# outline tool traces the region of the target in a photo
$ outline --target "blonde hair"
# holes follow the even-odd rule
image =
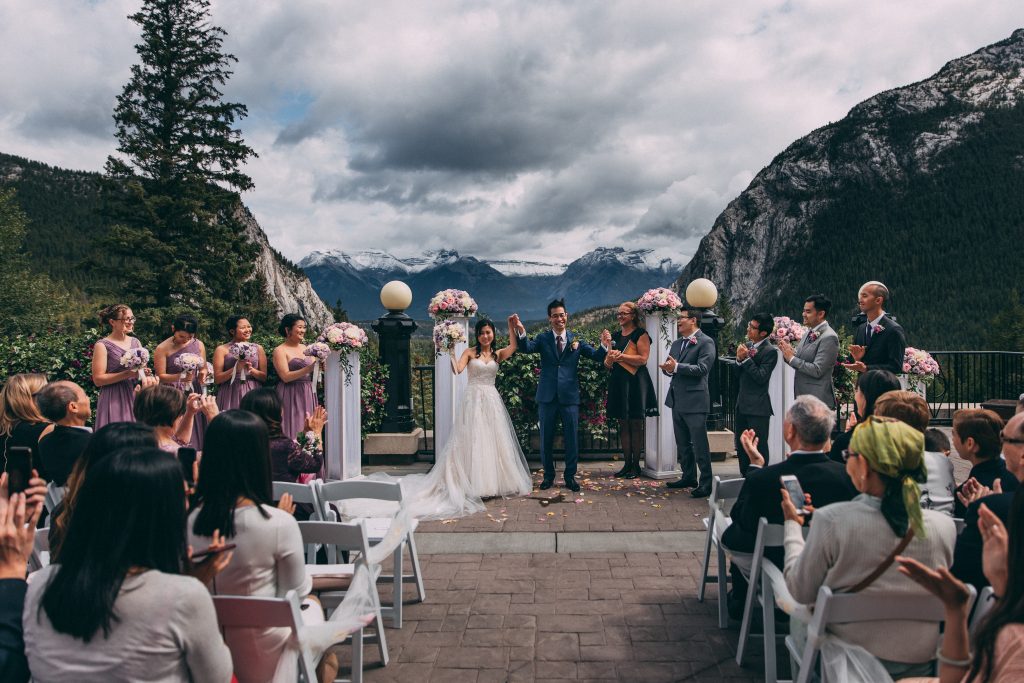
[[[0,391],[0,435],[10,436],[15,426],[20,422],[26,422],[32,424],[46,422],[35,403],[34,395],[46,385],[47,379],[45,375],[37,373],[22,373],[10,376]]]
[[[625,301],[619,305],[619,308],[623,307],[627,307],[630,311],[632,315],[632,321],[635,327],[639,328],[642,327],[642,323],[639,306],[633,301]]]

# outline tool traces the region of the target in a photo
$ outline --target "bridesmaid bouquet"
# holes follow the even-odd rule
[[[446,289],[435,294],[428,304],[428,313],[432,319],[442,321],[454,317],[471,317],[477,312],[478,306],[474,299],[465,290],[451,289]]]
[[[318,338],[316,342],[326,344],[331,351],[357,351],[367,346],[369,340],[364,330],[355,324],[344,322],[340,322],[329,325]],[[350,384],[352,375],[352,369],[348,353],[340,353],[340,359],[345,375],[346,386]]]
[[[240,373],[240,378],[243,383],[247,379],[244,367],[239,370],[239,366],[242,362],[247,361],[251,364],[255,364],[258,360],[258,349],[256,344],[248,342],[237,342],[229,345],[228,350],[229,356],[235,358],[236,362],[232,369],[231,383],[234,384],[236,377],[236,372]]]
[[[648,315],[659,314],[677,314],[683,307],[683,302],[677,293],[667,288],[654,288],[649,290],[642,296],[636,302],[639,309]],[[659,326],[662,338],[665,342],[667,348],[670,344],[667,315],[660,315],[659,320]]]
[[[189,373],[196,373],[201,369],[206,367],[206,362],[199,355],[191,353],[184,353],[175,358],[175,364],[180,371],[180,380],[184,383]]]
[[[320,363],[326,360],[331,352],[331,347],[327,344],[323,342],[315,342],[308,345],[304,351],[303,355],[314,358],[315,366],[313,372],[313,382],[314,386],[318,386],[320,381]]]
[[[433,327],[433,337],[435,348],[435,352],[437,356],[450,351],[459,343],[468,341],[467,339],[463,325],[457,322],[449,320],[443,320]]]
[[[794,345],[800,341],[808,330],[805,327],[786,316],[779,316],[774,318],[775,326],[770,338],[774,344],[780,341],[786,341],[791,344]]]
[[[150,355],[147,349],[141,348],[133,348],[126,351],[122,354],[120,361],[120,365],[127,370],[135,370],[138,374],[138,381],[142,382],[145,376],[145,369],[150,359]]]

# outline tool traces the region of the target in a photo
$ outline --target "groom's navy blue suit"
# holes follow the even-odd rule
[[[535,399],[539,405],[541,456],[546,482],[554,479],[553,444],[558,419],[562,423],[565,447],[565,466],[564,477],[566,482],[572,481],[577,471],[578,457],[577,431],[578,427],[580,395],[578,377],[578,365],[581,355],[600,364],[607,353],[603,347],[594,348],[582,340],[574,350],[575,335],[566,330],[565,349],[558,353],[554,331],[549,330],[537,335],[532,341],[525,335],[518,338],[518,351],[525,353],[541,353],[541,372]]]

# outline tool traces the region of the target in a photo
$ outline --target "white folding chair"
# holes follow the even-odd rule
[[[774,665],[775,640],[774,601],[765,600],[762,591],[762,575],[765,566],[772,563],[763,556],[766,549],[783,546],[784,534],[784,525],[768,524],[766,518],[761,517],[758,522],[757,532],[750,574],[736,657],[737,664],[742,666],[748,640],[752,638],[762,638],[767,664],[769,656]],[[755,600],[761,604],[764,618],[763,631],[760,635],[751,633]],[[766,667],[766,680],[771,682],[776,674],[775,666]],[[802,530],[806,535],[807,527]]]
[[[985,586],[979,594],[969,621],[969,630],[972,640],[978,629],[990,611],[995,607],[996,601],[996,597],[992,586]]]
[[[357,564],[366,564],[371,578],[370,584],[374,613],[375,637],[383,666],[387,666],[389,659],[381,605],[376,585],[382,571],[380,565],[368,565],[366,559],[370,546],[363,522],[346,523],[338,522],[309,521],[298,523],[303,542],[307,544],[322,544],[328,549],[327,556],[335,562],[325,565],[307,564],[307,572],[313,579],[313,588],[328,613],[341,601],[355,572]],[[353,562],[345,564],[337,563],[339,551],[349,551]]]
[[[728,627],[727,593],[728,587],[728,575],[725,552],[719,541],[721,534],[727,526],[728,516],[724,506],[737,498],[744,482],[743,478],[723,480],[717,474],[713,480],[711,495],[709,499],[709,515],[702,520],[707,530],[702,566],[702,580],[698,595],[699,602],[703,602],[707,583],[716,582],[718,586],[719,612],[719,628],[724,629]],[[715,547],[717,555],[717,576],[709,576],[708,569],[712,547]]]
[[[291,494],[294,502],[312,506],[312,511],[311,520],[322,520],[321,507],[316,487],[313,483],[306,484],[290,482],[273,481],[272,486],[272,496],[274,501],[279,501],[285,492]],[[307,545],[307,564],[315,564],[316,550],[316,545]]]
[[[28,569],[29,573],[37,571],[49,565],[50,561],[49,527],[36,529],[34,533],[34,539],[33,548],[29,558]]]
[[[393,627],[402,628],[403,583],[415,583],[419,601],[425,600],[425,591],[414,534],[419,520],[412,519],[408,533],[393,554],[393,572],[391,576],[382,576],[381,581],[391,579],[393,583],[393,604],[391,608],[383,608],[391,618]],[[362,480],[354,480],[323,482],[317,482],[322,518],[328,521],[334,514],[327,509],[330,502],[357,499],[366,499],[395,502],[400,507],[402,498],[401,486],[397,483]],[[365,522],[368,536],[371,546],[380,542],[390,529],[393,517],[360,516],[355,518]],[[403,546],[408,546],[412,569],[412,574],[403,574]]]
[[[913,620],[940,623],[944,620],[944,605],[938,598],[930,594],[910,595],[895,593],[873,593],[833,594],[829,587],[823,585],[819,590],[812,619],[808,627],[807,640],[802,652],[798,650],[793,636],[787,636],[785,642],[792,662],[795,683],[807,683],[812,680],[821,645],[829,625],[874,621],[906,620],[912,614]],[[970,590],[969,602],[973,603],[976,593],[973,586],[968,586]],[[826,672],[822,672],[821,683],[842,683],[825,679]]]
[[[957,537],[959,536],[965,528],[966,524],[965,520],[962,518],[958,518],[954,517],[953,520],[955,524]]]
[[[62,487],[56,486],[52,481],[47,484],[47,489],[44,501],[44,506],[48,514],[52,514],[57,505],[62,501],[66,493],[66,487]]]
[[[297,593],[292,589],[282,598],[213,595],[213,600],[220,629],[243,628],[290,628],[291,635],[298,647],[298,675],[296,680],[306,683],[317,683],[316,666],[312,653],[301,637],[302,620],[300,603]],[[346,679],[354,683],[362,682],[362,629],[351,634],[353,646],[352,675],[351,679]]]

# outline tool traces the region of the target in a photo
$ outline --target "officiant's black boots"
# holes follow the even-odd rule
[[[620,442],[623,452],[624,466],[612,476],[616,478],[625,478],[632,470],[631,451],[632,453],[631,442],[631,436],[629,422],[625,419],[619,420],[619,434]]]
[[[640,464],[641,454],[644,443],[643,421],[632,419],[628,421],[628,431],[629,435],[628,442],[628,447],[626,450],[627,472],[621,476],[625,479],[634,479],[641,476]]]

